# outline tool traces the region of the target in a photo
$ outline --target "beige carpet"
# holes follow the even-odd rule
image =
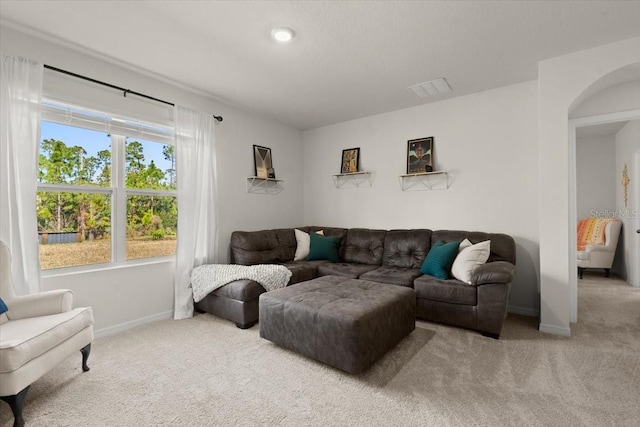
[[[231,323],[207,314],[183,321],[161,321],[95,341],[89,363],[92,371],[82,374],[79,353],[33,384],[27,398],[25,417],[28,426],[248,426],[263,425],[302,426],[308,425],[337,426],[494,426],[498,425],[593,426],[640,426],[640,290],[620,281],[585,275],[580,284],[580,322],[572,326],[573,336],[570,340],[537,332],[537,319],[510,315],[499,342],[470,331],[418,321],[416,330],[363,376],[351,376],[281,348],[259,338],[257,326],[243,332]],[[0,425],[9,426],[12,419],[7,404],[0,403]]]

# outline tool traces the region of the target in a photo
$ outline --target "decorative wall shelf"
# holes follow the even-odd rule
[[[346,188],[371,187],[373,180],[373,173],[369,172],[362,171],[360,172],[347,173],[334,175],[332,177],[335,185],[337,189]]]
[[[440,190],[445,190],[449,188],[450,184],[448,173],[445,171],[436,171],[434,172],[427,172],[412,174],[400,175],[399,178],[401,189],[403,191]]]
[[[275,179],[267,178],[260,178],[255,176],[253,177],[247,177],[247,181],[246,188],[247,193],[264,194],[274,195],[278,194],[284,190],[284,181]]]

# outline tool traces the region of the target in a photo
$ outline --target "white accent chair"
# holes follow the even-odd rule
[[[73,295],[70,290],[57,290],[22,296],[16,296],[12,283],[10,251],[6,245],[0,241],[0,296],[8,308],[7,312],[0,315],[0,398],[9,404],[14,415],[14,427],[23,426],[24,422],[22,414],[26,394],[31,384],[77,351],[82,352],[82,370],[88,371],[87,361],[93,339],[93,315],[90,307],[72,309]]]
[[[619,236],[622,226],[622,222],[618,220],[608,222],[606,226],[605,231],[605,245],[597,245],[591,244],[586,246],[585,251],[577,251],[577,261],[579,278],[582,279],[583,275],[585,269],[590,268],[605,269],[605,277],[609,277],[615,254]]]

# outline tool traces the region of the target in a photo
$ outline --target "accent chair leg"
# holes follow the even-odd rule
[[[91,349],[91,343],[86,346],[80,350],[82,354],[82,369],[85,373],[91,369],[87,366],[87,362]]]
[[[608,268],[603,269],[605,270],[605,277],[608,277],[606,278],[610,277],[610,269]]]
[[[243,329],[248,329],[255,325],[257,322],[258,321],[255,321],[244,324],[243,324],[236,322],[235,324],[238,328]]]
[[[24,421],[22,413],[24,406],[25,398],[30,386],[28,386],[18,393],[19,394],[8,396],[1,396],[0,399],[8,403],[13,413],[14,417],[14,422],[13,427],[24,427]]]
[[[481,335],[487,337],[492,338],[498,340],[499,338],[499,334],[495,334],[487,332],[481,332]]]
[[[578,267],[578,271],[579,279],[583,279],[583,275],[585,268]]]

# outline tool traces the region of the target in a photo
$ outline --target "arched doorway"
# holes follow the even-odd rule
[[[567,336],[571,335],[570,325],[572,300],[571,296],[570,277],[576,273],[569,265],[568,253],[573,242],[570,222],[569,161],[569,113],[586,91],[603,77],[626,66],[640,62],[640,37],[619,42],[539,62],[539,201],[540,253],[540,331]]]

